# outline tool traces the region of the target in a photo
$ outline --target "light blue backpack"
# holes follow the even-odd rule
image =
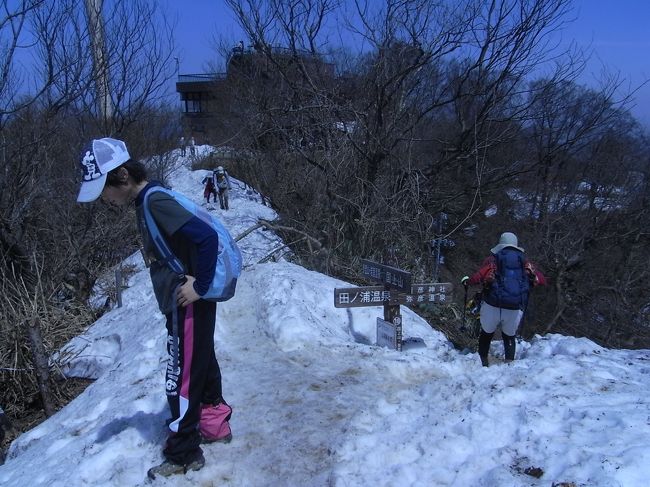
[[[234,296],[237,280],[241,273],[242,265],[242,258],[239,248],[228,231],[218,219],[183,195],[161,187],[157,186],[148,190],[144,198],[143,208],[146,226],[158,251],[170,268],[179,275],[184,275],[186,271],[183,265],[171,251],[156,224],[149,207],[149,197],[155,192],[163,192],[169,195],[188,211],[206,223],[218,233],[218,256],[213,280],[207,292],[201,298],[210,301],[226,301]]]

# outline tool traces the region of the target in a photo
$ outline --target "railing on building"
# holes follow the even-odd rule
[[[206,74],[178,74],[178,82],[208,82],[221,80],[226,79],[227,76],[226,73],[210,73]]]

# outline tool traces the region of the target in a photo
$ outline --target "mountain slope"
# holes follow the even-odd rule
[[[432,486],[525,486],[569,482],[587,486],[644,486],[650,473],[650,422],[649,415],[650,353],[646,351],[605,350],[588,340],[551,335],[518,344],[517,362],[482,368],[475,354],[464,355],[454,350],[444,337],[404,306],[404,335],[423,339],[427,347],[398,352],[375,347],[375,318],[382,315],[381,308],[334,309],[332,289],[350,285],[284,261],[261,264],[256,262],[282,244],[273,233],[259,229],[240,241],[246,265],[235,298],[218,306],[215,340],[222,372],[225,398],[233,406],[233,442],[204,446],[206,466],[198,472],[156,481],[154,485],[193,486]],[[144,486],[147,468],[160,462],[168,415],[163,382],[166,362],[164,320],[158,312],[148,277],[138,254],[128,260],[139,268],[123,295],[124,306],[108,312],[69,346],[79,353],[68,371],[98,379],[62,411],[14,441],[6,464],[0,467],[0,486]],[[259,196],[236,180],[229,212],[218,212],[236,236],[262,218],[274,219],[272,210],[259,204]],[[204,172],[179,168],[172,180],[174,188],[201,202],[201,180]],[[494,342],[492,354],[502,355],[502,345]]]

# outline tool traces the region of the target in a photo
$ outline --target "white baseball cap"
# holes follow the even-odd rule
[[[81,188],[77,200],[79,202],[91,202],[95,200],[100,196],[105,184],[108,172],[118,167],[130,159],[125,143],[122,141],[110,138],[94,139],[89,148],[85,150],[80,163],[83,172]]]

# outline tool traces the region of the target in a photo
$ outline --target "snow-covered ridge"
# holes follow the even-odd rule
[[[225,398],[233,407],[233,442],[205,446],[206,467],[199,471],[159,481],[155,485],[203,486],[544,486],[571,481],[577,486],[645,486],[650,473],[650,352],[603,349],[589,340],[551,335],[519,343],[516,362],[482,368],[476,354],[463,355],[419,317],[403,306],[405,336],[422,338],[427,346],[399,353],[374,346],[376,317],[382,314],[381,308],[336,309],[333,305],[333,289],[349,284],[284,261],[261,264],[256,263],[281,242],[273,233],[259,229],[239,241],[246,265],[233,300],[219,304],[215,340],[223,377]],[[0,467],[0,486],[144,486],[147,468],[160,462],[167,410],[163,381],[166,362],[164,320],[157,309],[146,269],[137,253],[128,260],[137,269],[123,294],[123,307],[111,310],[71,344],[83,357],[69,371],[96,377],[96,381],[59,413],[14,441],[6,464]],[[272,220],[276,215],[240,182],[235,181],[229,212],[213,209],[236,236],[262,218]],[[193,172],[181,165],[172,175],[173,188],[201,202],[204,171]],[[493,342],[492,355],[503,356],[501,343]]]

